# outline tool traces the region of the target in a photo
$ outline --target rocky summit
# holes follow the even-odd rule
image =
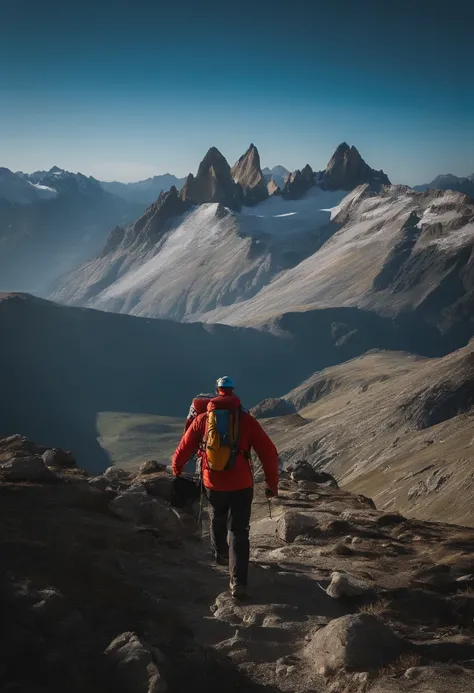
[[[318,182],[324,187],[329,190],[345,190],[349,191],[364,183],[368,183],[373,186],[390,185],[390,181],[387,175],[382,171],[375,171],[364,161],[356,148],[344,142],[337,147],[326,168],[318,178]]]
[[[216,202],[235,210],[240,210],[242,203],[242,191],[239,185],[234,181],[229,164],[222,154],[215,147],[211,147],[200,164],[196,176],[190,173],[180,193],[181,199],[196,204]]]
[[[169,505],[171,478],[166,470],[152,462],[132,472],[113,467],[99,477],[89,477],[75,467],[72,454],[44,448],[16,434],[0,441],[0,537],[2,558],[0,598],[4,625],[0,653],[0,685],[2,691],[96,693],[178,693],[190,689],[199,693],[215,690],[281,693],[470,693],[474,688],[474,561],[470,550],[474,532],[461,526],[411,520],[398,513],[379,511],[368,497],[341,490],[329,474],[321,475],[301,461],[282,474],[280,497],[269,508],[261,485],[257,482],[252,524],[251,589],[247,601],[234,601],[229,595],[226,568],[211,566],[206,517],[200,529],[196,503],[174,512]]]
[[[261,169],[259,152],[255,145],[251,144],[248,149],[239,159],[234,165],[231,170],[231,174],[235,182],[241,186],[242,192],[243,204],[250,206],[257,204],[265,200],[269,195],[269,190],[267,190],[267,183]]]

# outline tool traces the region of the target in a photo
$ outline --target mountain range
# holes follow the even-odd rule
[[[258,151],[253,143],[232,169],[217,148],[210,149],[199,166],[196,176],[190,174],[180,192],[173,187],[137,221],[129,227],[114,232],[101,255],[71,273],[51,296],[53,300],[145,316],[179,319],[194,319],[222,306],[235,310],[238,303],[255,296],[279,274],[296,266],[319,249],[337,229],[329,211],[340,203],[352,186],[367,184],[374,192],[389,179],[384,174],[373,170],[364,161],[355,148],[343,143],[336,151],[324,172],[314,173],[309,165],[289,176],[282,190],[278,188],[270,195],[261,169]]]
[[[309,165],[289,175],[283,188],[268,195],[257,149],[252,144],[232,169],[215,147],[209,150],[194,177],[191,173],[179,194],[174,186],[133,225],[114,231],[101,254],[69,274],[51,296],[52,300],[141,316],[225,323],[246,326],[267,325],[286,312],[322,310],[328,308],[355,307],[391,317],[414,315],[437,328],[441,339],[451,339],[454,345],[460,345],[474,333],[474,321],[469,308],[473,295],[472,272],[474,201],[461,193],[438,190],[419,192],[405,186],[392,186],[386,175],[369,167],[355,148],[344,143],[337,148],[325,171],[314,173]]]
[[[129,202],[142,204],[147,206],[155,202],[162,192],[166,192],[173,186],[180,189],[186,180],[183,178],[181,179],[171,174],[167,173],[161,175],[157,175],[141,181],[128,183],[116,182],[107,182],[101,181],[102,188],[108,192],[120,197]]]
[[[128,202],[117,196],[105,191],[96,179],[79,174],[74,174],[54,167],[48,171],[39,171],[33,174],[13,173],[4,168],[0,172],[0,290],[29,290],[41,295],[47,292],[54,279],[101,250],[111,229],[116,225],[129,223],[143,211],[145,205]]]
[[[459,177],[452,174],[444,174],[438,176],[430,183],[413,187],[414,189],[420,191],[425,191],[429,189],[435,189],[452,190],[460,192],[474,198],[474,174],[467,177]]]
[[[2,283],[9,291],[0,304],[2,343],[0,378],[13,395],[2,403],[0,434],[18,430],[46,443],[73,447],[84,465],[97,471],[109,462],[97,439],[97,418],[102,412],[175,417],[177,426],[195,390],[208,390],[218,372],[232,372],[248,406],[266,398],[284,398],[280,409],[264,403],[257,411],[270,413],[267,424],[287,465],[304,458],[318,468],[326,468],[358,492],[367,487],[388,510],[396,506],[419,516],[474,522],[465,510],[452,514],[447,500],[460,491],[473,397],[471,340],[474,334],[474,199],[440,178],[422,190],[391,184],[386,174],[369,166],[355,147],[342,142],[321,172],[307,165],[296,171],[262,169],[259,151],[253,143],[232,166],[214,146],[207,151],[196,172],[176,185],[171,177],[142,186],[154,191],[151,205],[130,202],[138,189],[127,188],[128,201],[96,180],[55,168],[29,175],[3,172],[4,189],[16,200],[0,200]],[[44,287],[52,283],[48,301],[10,291],[25,286]],[[446,476],[432,456],[446,455]]]

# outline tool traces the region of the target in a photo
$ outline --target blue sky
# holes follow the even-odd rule
[[[209,1],[79,0],[75,3],[53,0],[0,0],[0,166],[30,171],[55,165],[108,180],[135,180],[168,171],[182,176],[195,169],[208,148],[214,144],[232,164],[252,141],[259,147],[263,165],[281,164],[292,170],[308,164],[323,169],[336,146],[343,140],[355,145],[371,166],[384,169],[394,182],[423,183],[440,173],[470,174],[474,172],[474,73],[472,55],[473,0],[459,0],[454,4],[432,0],[273,0]]]

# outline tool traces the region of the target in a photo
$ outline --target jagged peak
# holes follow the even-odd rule
[[[351,148],[347,142],[344,141],[338,145],[333,155],[334,156],[341,154],[350,150]]]
[[[349,146],[347,142],[343,142],[337,147],[326,168],[319,176],[320,184],[327,189],[332,189],[351,190],[363,183],[369,183],[376,186],[385,185],[390,185],[390,181],[384,172],[373,169],[365,162],[355,145]]]
[[[226,159],[222,154],[216,147],[212,146],[207,152],[199,165],[198,170],[197,177],[204,175],[208,172],[210,168],[228,170],[230,171],[230,167]]]
[[[250,206],[259,203],[268,197],[268,193],[266,181],[261,168],[260,156],[257,148],[252,142],[247,150],[238,160],[231,169],[231,174],[234,181],[242,187],[243,199],[244,204]]]
[[[273,178],[272,178],[268,181],[267,185],[267,189],[269,196],[278,196],[282,194],[282,193],[281,189]]]

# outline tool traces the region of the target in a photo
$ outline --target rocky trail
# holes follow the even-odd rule
[[[239,602],[230,599],[226,570],[212,567],[205,525],[202,538],[194,508],[176,514],[168,506],[171,477],[159,464],[147,463],[135,474],[114,468],[93,479],[75,467],[71,454],[42,448],[18,436],[0,441],[1,607],[5,617],[0,656],[0,693],[84,692],[153,693],[192,691],[329,693],[465,693],[474,691],[474,531],[459,526],[405,519],[400,514],[377,511],[369,498],[340,490],[333,479],[301,464],[282,476],[280,498],[272,504],[271,519],[261,486],[257,483],[252,528],[252,555],[249,599]]]

